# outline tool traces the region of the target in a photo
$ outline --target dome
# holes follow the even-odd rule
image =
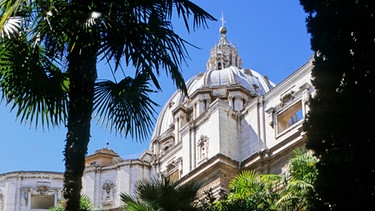
[[[170,98],[164,106],[159,115],[151,140],[161,139],[165,136],[174,132],[173,130],[174,120],[173,113],[176,109],[184,104],[191,99],[189,97],[194,96],[201,91],[207,92],[222,88],[229,89],[243,89],[250,96],[254,97],[263,95],[276,85],[267,79],[269,78],[263,76],[254,70],[248,68],[244,69],[242,67],[242,61],[238,54],[237,48],[226,40],[226,28],[222,26],[220,29],[221,37],[218,44],[211,49],[209,58],[206,65],[206,71],[192,77],[186,82],[188,94],[186,97],[181,91],[176,91]]]

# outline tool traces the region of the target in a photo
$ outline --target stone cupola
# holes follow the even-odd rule
[[[231,43],[229,43],[226,36],[227,32],[227,28],[224,25],[225,21],[222,17],[222,25],[219,30],[220,34],[220,39],[218,43],[211,49],[209,58],[206,65],[207,70],[219,70],[224,69],[228,67],[233,66],[238,68],[242,68],[242,61],[238,54],[238,51],[236,46]]]

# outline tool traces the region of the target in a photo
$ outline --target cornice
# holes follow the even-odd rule
[[[34,178],[57,179],[63,179],[63,175],[65,175],[61,172],[43,171],[13,171],[15,172],[11,172],[0,174],[0,180],[4,179],[17,178],[22,178],[20,179],[29,178]]]
[[[310,59],[303,65],[285,79],[278,84],[268,92],[264,95],[265,100],[274,98],[275,97],[287,89],[294,84],[296,84],[294,83],[308,74],[311,74],[311,71],[313,67],[313,61],[314,60]]]

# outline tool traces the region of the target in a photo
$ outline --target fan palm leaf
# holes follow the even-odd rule
[[[149,132],[152,125],[155,112],[154,107],[158,105],[149,98],[149,93],[155,92],[149,87],[149,78],[147,73],[141,72],[134,77],[136,78],[127,77],[117,83],[107,80],[105,81],[97,82],[95,87],[94,108],[98,120],[108,128],[113,129],[119,133],[123,132],[126,136],[129,134],[133,137],[144,139]]]
[[[126,210],[129,211],[151,211],[152,209],[151,207],[144,203],[136,199],[128,194],[125,193],[121,193],[120,196],[121,200],[124,204],[124,207],[126,207]]]
[[[17,116],[20,117],[21,122],[29,121],[31,123],[35,121],[35,127],[40,122],[42,126],[58,125],[66,120],[67,113],[67,105],[68,99],[67,97],[68,83],[66,75],[46,56],[43,48],[37,45],[33,41],[29,42],[21,37],[17,39],[4,39],[3,44],[0,48],[0,83],[2,95],[2,99],[6,99],[6,103],[12,103],[12,109],[17,109]]]
[[[21,26],[23,19],[20,17],[11,17],[4,23],[3,28],[0,33],[1,40],[6,38],[10,39],[13,36],[17,36],[18,32],[22,31],[21,30]]]
[[[157,179],[158,178],[153,178],[149,180],[144,179],[139,181],[135,185],[135,193],[136,199],[128,194],[121,194],[122,200],[125,204],[126,209],[132,209],[139,206],[143,207],[146,210],[159,211],[157,210],[169,211],[173,211],[177,210],[184,211],[195,210],[196,205],[194,202],[196,198],[196,195],[200,187],[200,183],[192,182],[181,185],[171,181],[167,178]]]

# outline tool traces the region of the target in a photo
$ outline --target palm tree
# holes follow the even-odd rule
[[[197,206],[196,199],[197,193],[200,187],[200,183],[192,182],[181,185],[175,182],[171,181],[167,178],[158,179],[153,177],[150,181],[146,179],[138,181],[135,185],[135,197],[129,194],[123,193],[120,196],[125,205],[124,208],[128,211],[190,211],[197,210]]]
[[[171,20],[175,11],[183,20],[188,31],[190,29],[188,19],[193,17],[193,27],[206,26],[206,21],[215,19],[195,4],[187,0],[155,0],[151,1],[107,0],[59,0],[53,1],[37,0],[33,1],[19,0],[0,0],[0,67],[0,82],[2,97],[17,113],[21,120],[47,127],[64,124],[67,128],[66,143],[64,152],[65,162],[64,185],[63,195],[67,202],[66,210],[78,210],[85,156],[90,138],[90,125],[94,112],[99,121],[105,126],[126,136],[130,135],[138,140],[144,139],[150,131],[156,104],[149,97],[153,85],[160,90],[161,88],[157,80],[161,70],[165,70],[179,88],[186,91],[186,86],[179,68],[188,56],[185,46],[189,43],[173,32]],[[103,61],[113,65],[113,72],[127,68],[135,72],[133,77],[124,74],[123,78],[112,81],[97,81],[97,62]]]

